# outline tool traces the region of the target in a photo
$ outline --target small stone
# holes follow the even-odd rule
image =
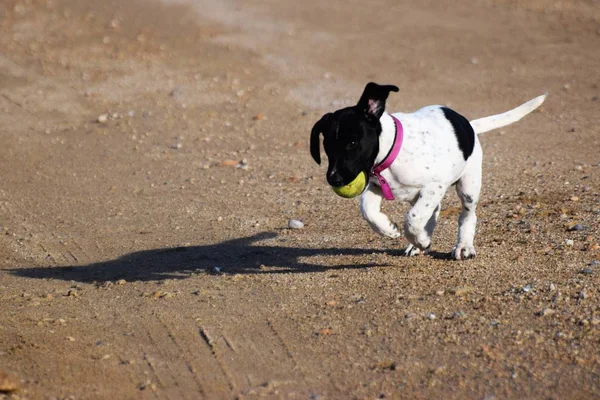
[[[595,260],[591,262],[590,263],[589,265],[593,267],[595,266],[599,266],[600,265],[600,261],[596,260]]]
[[[569,247],[575,246],[574,245],[574,240],[570,239],[566,239],[568,240],[565,240],[565,245]]]
[[[288,222],[288,228],[291,229],[301,229],[304,227],[304,223],[301,221],[294,219],[290,219]]]
[[[522,292],[525,293],[531,292],[532,288],[530,284],[528,284],[526,285],[522,288]]]
[[[581,224],[576,224],[572,226],[567,230],[572,231],[582,231],[589,230],[589,227]]]
[[[449,289],[449,293],[450,293],[456,296],[463,296],[468,294],[472,292],[473,289],[472,288],[467,286],[462,286],[464,287],[457,287]]]
[[[108,121],[108,115],[106,114],[102,114],[97,118],[97,122],[103,124],[107,123]]]
[[[266,115],[265,117],[262,113],[258,113],[252,118],[256,121],[266,120],[264,119],[266,119]]]
[[[397,365],[394,361],[385,359],[387,360],[385,360],[375,363],[372,367],[372,369],[377,370],[389,370],[393,371],[397,369]]]
[[[329,328],[323,328],[319,330],[319,335],[328,336],[333,334],[333,331]]]
[[[555,314],[556,311],[553,309],[549,308],[545,308],[538,312],[538,316],[542,317],[549,316]]]
[[[433,313],[428,313],[426,316],[426,318],[430,320],[434,320],[436,319],[436,315]]]
[[[67,294],[68,297],[78,297],[79,295],[78,291],[74,289],[70,289]]]
[[[76,341],[74,340],[76,339],[70,336],[69,336],[65,338],[67,339],[65,340],[72,342]]]
[[[405,314],[404,318],[407,319],[412,319],[416,316],[415,315],[414,313],[409,313]]]
[[[556,285],[553,283],[551,283],[549,287],[550,291],[555,291],[556,289]]]
[[[220,267],[214,267],[211,269],[211,273],[216,274],[222,274],[223,272],[222,273],[222,268]]]
[[[0,393],[5,394],[14,392],[18,390],[20,386],[18,381],[15,377],[8,373],[0,369]]]
[[[571,195],[570,200],[574,202],[578,202],[579,201],[579,197],[577,196],[572,196]]]
[[[438,290],[434,293],[438,296],[443,296],[445,294],[445,290]]]
[[[479,59],[476,57],[472,57],[471,60],[470,60],[473,65],[475,65],[479,64]]]
[[[169,148],[173,149],[178,150],[182,148],[182,143],[176,143],[169,146],[171,147]]]
[[[578,296],[580,300],[584,300],[588,298],[589,296],[586,289],[583,289],[579,294],[579,296]]]
[[[466,313],[463,313],[465,312],[459,310],[459,311],[454,312],[452,316],[452,319],[459,319],[464,318],[466,317]]]
[[[592,268],[587,267],[585,268],[581,271],[581,272],[586,275],[590,275],[594,272]]]
[[[225,160],[221,162],[221,166],[232,166],[234,167],[240,163],[236,160]]]
[[[117,281],[116,280],[116,285],[122,286],[126,284],[127,283],[125,279],[121,279]]]
[[[600,250],[600,245],[598,244],[590,244],[584,249],[587,251],[595,251]]]

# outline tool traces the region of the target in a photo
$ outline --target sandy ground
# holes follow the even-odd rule
[[[597,0],[567,1],[467,0],[374,1],[180,0],[161,4],[147,0],[4,0],[0,12],[0,399],[217,399],[266,397],[303,399],[394,398],[419,399],[587,399],[600,397],[600,4]],[[482,136],[484,151],[484,185],[474,261],[456,262],[447,259],[457,231],[458,202],[453,192],[446,197],[432,255],[408,259],[399,256],[405,240],[383,240],[359,218],[358,201],[337,198],[324,182],[325,167],[313,163],[307,148],[309,129],[323,113],[355,103],[369,80],[398,85],[402,90],[388,99],[389,111],[410,111],[429,104],[447,104],[472,119],[506,110],[547,91],[550,95],[543,108],[517,124]],[[384,207],[399,222],[407,207],[391,202]],[[286,229],[291,217],[305,222],[302,230]]]

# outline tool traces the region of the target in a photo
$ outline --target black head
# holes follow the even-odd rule
[[[367,84],[357,105],[326,114],[312,127],[310,148],[313,159],[319,164],[321,163],[319,134],[323,133],[324,139],[323,143],[329,162],[327,174],[327,181],[332,186],[338,187],[347,185],[361,172],[369,172],[373,165],[379,149],[379,135],[382,129],[380,119],[385,109],[385,103],[391,91],[395,92],[399,90],[395,85],[380,85],[372,82]]]

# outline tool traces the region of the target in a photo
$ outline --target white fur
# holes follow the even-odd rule
[[[456,138],[452,124],[446,118],[440,106],[428,106],[410,114],[397,113],[393,115],[400,120],[404,129],[404,138],[400,154],[388,169],[384,170],[381,174],[388,182],[396,199],[409,202],[412,207],[405,216],[404,233],[410,244],[404,252],[409,256],[425,253],[430,248],[432,235],[435,227],[441,206],[441,201],[449,187],[456,183],[456,189],[462,204],[462,209],[459,219],[459,229],[457,242],[452,253],[454,259],[473,258],[476,254],[473,242],[476,228],[476,215],[475,211],[481,187],[482,165],[482,150],[477,135],[472,155],[465,160]],[[369,186],[361,198],[360,206],[361,214],[376,233],[395,239],[400,236],[397,226],[380,210],[383,197],[376,178],[371,178]],[[542,104],[547,95],[542,95],[514,109],[504,113],[471,121],[471,125],[477,134],[505,126],[519,120]],[[379,163],[389,153],[395,136],[395,125],[390,115],[385,111],[381,118],[382,131],[379,141],[380,149],[375,162]]]

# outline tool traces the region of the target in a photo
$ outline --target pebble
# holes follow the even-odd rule
[[[169,146],[171,147],[169,148],[173,149],[178,150],[182,148],[182,143],[176,143]]]
[[[572,226],[567,230],[572,231],[582,231],[589,230],[589,227],[581,224],[576,224]]]
[[[434,313],[430,313],[425,316],[430,320],[434,320],[436,319],[436,315]]]
[[[234,167],[239,164],[237,160],[225,160],[221,162],[222,167],[223,166],[234,166]]]
[[[117,281],[116,280],[116,285],[117,285],[121,286],[126,284],[127,283],[125,279],[121,279]]]
[[[108,121],[108,115],[106,114],[102,114],[97,118],[97,122],[103,124],[107,123]]]
[[[304,223],[301,221],[294,219],[290,219],[288,222],[288,228],[291,229],[301,229],[304,227]]]
[[[525,285],[522,289],[522,292],[527,293],[531,291],[532,289],[531,285],[529,284]]]
[[[459,311],[454,312],[452,316],[453,319],[457,319],[464,318],[466,317],[466,313],[462,311],[459,310]]]
[[[596,260],[593,261],[588,265],[593,266],[598,266],[600,265],[600,261]]]
[[[538,312],[538,315],[542,317],[547,316],[553,315],[556,311],[553,309],[549,308],[545,308]]]
[[[17,391],[19,388],[19,383],[15,377],[0,369],[0,393],[4,393],[6,394]]]
[[[565,240],[565,245],[571,247],[574,245],[574,240],[570,239],[566,239],[568,240]]]
[[[79,295],[78,291],[74,289],[70,289],[67,294],[68,297],[78,297]]]
[[[593,272],[594,272],[592,268],[587,267],[582,270],[583,275],[584,274],[589,275],[593,274]]]
[[[409,313],[405,314],[404,318],[407,319],[411,319],[415,317],[415,314],[413,313]]]
[[[449,293],[450,293],[456,296],[463,296],[468,294],[472,292],[473,289],[471,287],[465,286],[463,287],[457,287],[449,289]]]
[[[588,294],[586,289],[583,289],[579,294],[579,299],[584,300],[588,298],[589,296],[589,294]]]

